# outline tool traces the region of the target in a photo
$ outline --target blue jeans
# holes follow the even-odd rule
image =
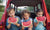
[[[11,24],[11,25],[10,29],[7,30],[20,30],[20,28],[15,25]]]

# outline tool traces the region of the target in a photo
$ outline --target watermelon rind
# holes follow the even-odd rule
[[[28,26],[32,25],[32,21],[31,20],[31,24],[27,26],[24,26],[22,22],[22,26],[26,27],[30,27]]]
[[[43,21],[38,20],[36,16],[36,20],[41,22]],[[46,16],[45,19],[46,21]]]
[[[18,21],[18,17],[16,22],[10,22],[12,24],[19,22]],[[8,23],[9,23],[9,19],[8,18]]]

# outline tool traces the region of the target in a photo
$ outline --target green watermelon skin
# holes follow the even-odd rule
[[[40,21],[45,21],[46,19],[46,17],[44,16],[40,17],[36,17],[37,20]]]

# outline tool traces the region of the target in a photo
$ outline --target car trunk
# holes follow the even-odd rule
[[[36,16],[35,12],[37,11],[35,10],[42,9],[43,9],[41,0],[12,0],[9,5],[9,7],[12,7],[11,3],[12,5],[13,3],[13,8],[16,9],[15,11],[16,11],[15,15],[20,17],[21,19],[22,17],[21,18],[21,13],[22,12],[18,13],[17,12],[17,8],[20,7],[26,6],[31,7],[29,6],[34,7],[34,12],[30,12],[31,14],[31,16],[30,17],[34,19]],[[40,3],[40,9],[38,6]],[[45,15],[45,14],[44,13],[44,15]]]
[[[30,17],[35,18],[37,16],[35,15],[36,9],[43,9],[44,13],[45,16],[47,17],[47,21],[46,22],[47,25],[46,25],[47,30],[49,30],[50,29],[50,27],[48,23],[49,22],[49,14],[48,15],[47,9],[44,0],[12,0],[12,1],[11,0],[8,0],[7,5],[3,16],[2,19],[4,19],[4,25],[3,25],[3,28],[5,30],[5,24],[6,22],[5,22],[7,18],[6,17],[7,17],[7,13],[6,12],[7,10],[6,10],[8,7],[11,7],[11,3],[14,4],[15,6],[14,6],[14,9],[15,9],[15,7],[16,7],[17,10],[17,7],[19,7],[19,6],[31,6],[34,7],[34,12],[33,13],[31,12],[31,14],[32,16]],[[20,13],[17,13],[17,11],[16,11],[16,16],[18,16],[21,17],[21,14]],[[38,7],[38,4],[40,4],[41,8]],[[33,16],[35,16],[33,17]],[[3,18],[4,17],[4,18]]]

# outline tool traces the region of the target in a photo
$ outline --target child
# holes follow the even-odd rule
[[[15,16],[15,10],[13,8],[9,8],[11,9],[8,9],[8,13],[9,17],[8,16],[6,23],[6,27],[7,25],[8,30],[19,30],[20,26],[19,28],[20,24],[20,18],[17,16]],[[15,23],[8,22],[10,16],[11,17],[13,17],[17,19],[18,17],[18,21],[19,22]],[[13,19],[14,18],[12,18],[12,19]]]
[[[23,10],[22,13],[22,21],[21,19],[22,23],[27,25],[29,23],[28,21],[30,21],[31,22],[30,26],[27,26],[27,27],[23,25],[22,26],[22,30],[32,30],[32,22],[32,18],[30,18],[30,12],[26,10]],[[24,23],[24,22],[28,22],[28,23]]]
[[[45,25],[46,27],[45,20],[43,21],[38,21],[35,17],[34,22],[35,30],[45,30],[45,26],[44,28]],[[36,13],[37,17],[43,17],[43,10],[41,9],[39,10],[37,10]]]

